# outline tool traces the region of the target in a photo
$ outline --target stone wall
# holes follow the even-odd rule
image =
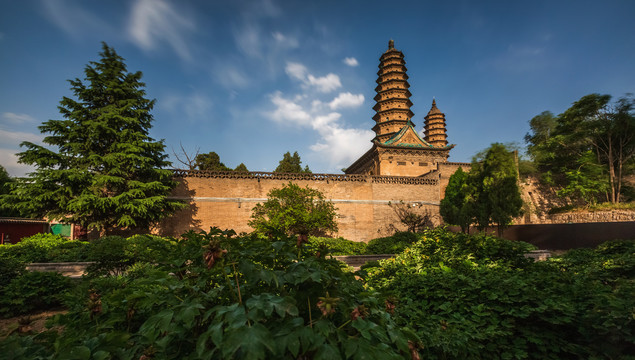
[[[405,230],[399,223],[391,204],[402,201],[412,205],[415,212],[429,212],[436,224],[440,224],[439,209],[440,194],[437,175],[425,177],[414,177],[314,174],[279,174],[259,172],[242,173],[222,172],[183,171],[176,174],[179,184],[172,197],[189,203],[189,207],[178,212],[172,217],[163,222],[157,232],[166,235],[177,236],[191,229],[198,230],[208,230],[211,225],[224,229],[230,228],[240,232],[248,232],[252,230],[247,224],[253,207],[258,203],[266,201],[268,192],[274,188],[279,188],[291,181],[301,186],[308,186],[322,192],[326,198],[332,201],[337,209],[339,231],[333,235],[356,241],[368,241],[374,238],[391,235],[396,229]]]
[[[620,222],[624,222],[635,221],[635,211],[623,210],[602,211],[590,212],[580,212],[553,214],[548,213],[551,208],[564,206],[567,204],[566,200],[558,196],[554,189],[543,185],[536,178],[530,177],[521,182],[522,197],[525,204],[524,210],[525,214],[521,218],[515,219],[514,224],[556,224],[579,223]]]
[[[428,213],[435,225],[443,223],[439,213],[439,204],[450,176],[460,167],[469,172],[469,163],[441,163],[437,170],[420,177],[317,174],[280,174],[260,172],[239,173],[229,172],[177,171],[176,176],[179,184],[172,197],[187,202],[189,206],[163,222],[156,232],[164,235],[177,236],[189,230],[208,230],[212,226],[244,232],[252,231],[247,223],[250,218],[252,209],[257,203],[266,201],[268,192],[274,188],[279,188],[291,181],[301,186],[308,186],[322,192],[337,207],[339,231],[332,236],[340,236],[350,240],[366,242],[374,238],[391,235],[397,230],[406,230],[399,222],[391,205],[402,201],[412,206],[413,211],[421,214]],[[523,197],[528,206],[525,216],[514,220],[514,224],[556,224],[600,222],[635,222],[635,211],[614,211],[587,213],[573,213],[548,215],[545,210],[559,199],[533,183],[524,183],[523,188]]]

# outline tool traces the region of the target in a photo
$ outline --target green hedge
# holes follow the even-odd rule
[[[315,247],[315,249],[324,248],[328,249],[329,254],[334,255],[362,255],[366,254],[367,243],[361,242],[356,242],[345,239],[340,237],[341,238],[314,237],[309,237],[309,242],[311,246]]]
[[[420,238],[418,234],[410,232],[398,232],[390,237],[377,238],[369,241],[366,251],[367,254],[397,254],[403,252],[408,247],[415,243]]]
[[[0,288],[0,317],[12,317],[23,314],[27,314],[33,311],[41,311],[60,306],[62,303],[63,294],[72,287],[71,280],[58,273],[48,272],[30,272],[26,271],[15,277],[7,285]]]
[[[573,251],[563,256],[539,263],[523,257],[523,253],[533,248],[529,244],[509,241],[485,235],[470,236],[450,233],[440,229],[423,233],[421,240],[393,259],[381,262],[381,267],[369,269],[369,286],[396,300],[395,313],[398,323],[414,328],[423,341],[422,358],[479,359],[494,358],[525,359],[600,358],[624,358],[635,350],[635,320],[632,312],[635,307],[635,286],[633,272],[635,257],[633,242],[618,242],[605,244],[594,250]]]
[[[6,259],[10,258],[24,263],[43,262],[87,261],[84,248],[89,243],[71,240],[60,235],[46,234],[37,234],[26,238],[15,244],[0,245],[0,258]]]

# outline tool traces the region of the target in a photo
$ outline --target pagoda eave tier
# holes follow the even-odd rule
[[[377,93],[377,94],[374,98],[375,101],[381,101],[382,97],[383,94],[387,92],[393,91],[394,92],[399,92],[403,93],[404,97],[396,97],[393,99],[403,99],[410,98],[412,95],[409,90],[405,89],[387,89]],[[388,98],[385,100],[389,100]]]
[[[407,89],[410,87],[409,82],[401,80],[393,79],[380,83],[374,90],[378,93],[385,91],[394,90],[400,90],[400,88],[394,88],[382,89],[382,85],[387,84],[393,82],[399,83],[404,85],[403,89]]]
[[[373,110],[378,111],[384,103],[392,101],[396,101],[400,103],[404,103],[407,108],[410,108],[413,104],[409,99],[397,98],[391,98],[380,101],[379,100],[375,106],[373,106]],[[393,108],[396,110],[400,110],[400,108]]]
[[[381,123],[376,123],[371,130],[375,131],[379,130],[380,125],[388,125],[397,123],[403,126],[407,125],[408,121],[409,120],[387,120],[389,121],[379,122]],[[388,135],[392,136],[400,131],[393,131],[393,132],[381,134],[376,136],[383,136]]]
[[[394,121],[406,121],[414,116],[414,113],[409,109],[391,109],[389,110],[381,111],[376,113],[373,117],[372,119],[376,121],[376,122],[380,122],[381,117],[391,113],[396,114],[403,114],[408,118],[406,119],[389,119],[382,122],[384,122],[393,120]]]
[[[395,71],[386,71],[384,70],[389,67],[394,67],[399,70],[394,70],[396,71],[403,72],[405,73],[407,70],[406,66],[402,64],[387,64],[385,65],[380,67],[380,69],[377,73],[378,77],[379,76]]]
[[[381,84],[386,83],[393,81],[403,82],[405,83],[409,79],[408,75],[402,72],[399,72],[395,71],[393,72],[387,73],[379,77],[376,81],[377,84]],[[390,75],[398,75],[401,77],[399,78],[386,78]]]
[[[383,62],[388,59],[395,58],[399,59],[403,59],[404,57],[403,53],[400,51],[395,49],[391,49],[382,54],[379,60],[381,61],[379,62]]]

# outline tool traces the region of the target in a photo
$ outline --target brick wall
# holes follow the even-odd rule
[[[439,198],[438,177],[420,178],[354,175],[296,174],[249,173],[240,174],[232,173],[182,172],[178,174],[179,186],[175,189],[173,197],[188,202],[190,206],[163,222],[157,232],[166,235],[177,236],[190,229],[199,230],[208,230],[211,225],[224,229],[230,228],[240,232],[248,232],[252,230],[247,224],[253,207],[258,203],[266,200],[268,192],[274,188],[279,188],[291,181],[303,187],[308,186],[322,192],[326,198],[332,201],[337,209],[339,232],[333,235],[356,241],[368,241],[375,238],[392,234],[396,228],[403,229],[389,203],[402,201],[415,205],[414,212],[431,212],[434,220],[439,224],[438,208]]]

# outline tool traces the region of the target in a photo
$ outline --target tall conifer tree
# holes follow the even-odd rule
[[[141,72],[129,73],[123,59],[110,47],[104,43],[99,61],[89,63],[85,69],[85,80],[69,80],[74,98],[63,97],[58,108],[64,120],[48,120],[38,128],[46,135],[43,146],[28,142],[20,144],[27,150],[18,154],[20,163],[33,165],[37,168],[29,177],[21,180],[10,196],[15,207],[28,214],[80,225],[107,233],[113,230],[144,230],[157,221],[167,216],[182,205],[166,198],[175,185],[171,171],[164,168],[170,165],[165,154],[163,141],[156,141],[148,135],[154,119],[150,112],[156,101],[146,99]]]

